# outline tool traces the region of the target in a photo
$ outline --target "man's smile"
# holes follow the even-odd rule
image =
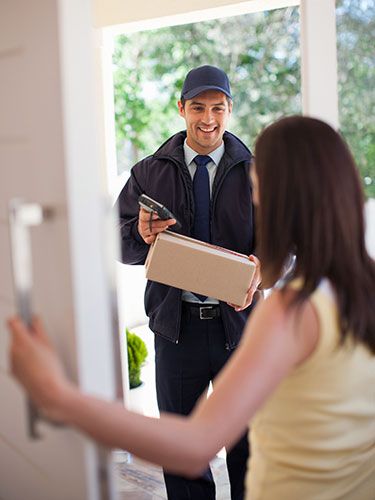
[[[199,130],[205,133],[209,133],[213,132],[218,128],[215,126],[207,128],[209,127],[207,127],[198,126],[198,130]]]

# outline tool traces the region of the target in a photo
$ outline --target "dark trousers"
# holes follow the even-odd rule
[[[156,374],[156,385],[159,410],[186,415],[191,412],[202,393],[207,391],[208,386],[224,365],[229,358],[232,352],[225,348],[226,341],[221,318],[203,320],[189,313],[189,307],[183,306],[179,343],[175,344],[156,335],[155,338]],[[192,480],[164,472],[165,483],[169,500],[215,500],[215,484],[209,467],[200,478]],[[231,489],[231,500],[244,500],[244,484],[249,448],[246,434],[241,439],[231,450],[227,450],[227,466]]]

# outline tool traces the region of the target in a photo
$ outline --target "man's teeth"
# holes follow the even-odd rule
[[[205,132],[210,132],[214,131],[214,128],[206,128],[200,127],[201,130]]]

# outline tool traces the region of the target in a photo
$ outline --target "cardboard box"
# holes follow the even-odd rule
[[[248,260],[248,256],[220,247],[196,240],[192,238],[168,231],[164,231],[158,235],[155,241],[151,246],[145,263],[147,279],[185,290],[216,298],[223,301],[243,306],[250,283],[255,270],[255,264]]]

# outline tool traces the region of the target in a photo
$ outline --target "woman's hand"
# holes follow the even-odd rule
[[[231,303],[227,303],[232,307],[238,312],[243,310],[247,308],[252,303],[254,295],[258,289],[261,282],[261,275],[260,262],[258,258],[254,255],[250,255],[248,259],[255,264],[256,268],[251,281],[249,288],[247,292],[245,304],[241,307]]]
[[[61,364],[39,318],[34,318],[32,324],[31,328],[28,328],[19,317],[16,316],[9,319],[7,323],[12,336],[10,348],[10,357],[12,373],[29,394],[31,398],[40,409],[43,414],[49,418],[58,421],[63,421],[62,416],[59,411],[59,401],[65,390],[69,389],[70,385],[65,375]]]

